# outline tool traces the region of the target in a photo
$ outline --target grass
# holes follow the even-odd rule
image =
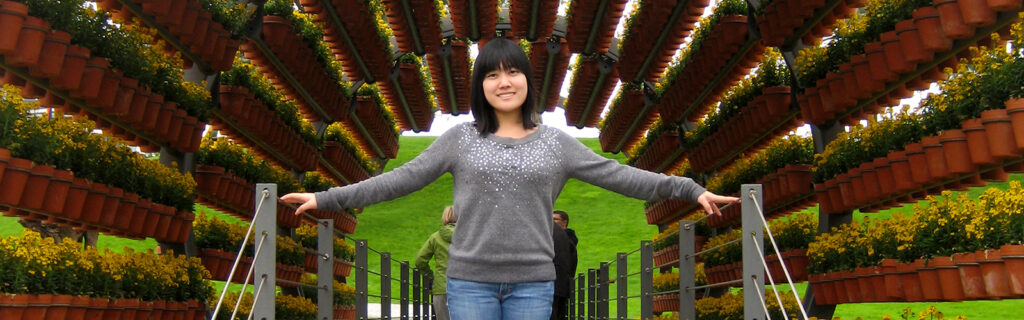
[[[575,229],[580,239],[578,250],[579,260],[577,272],[585,274],[588,268],[598,268],[602,262],[612,262],[618,252],[630,252],[639,247],[640,241],[649,239],[657,233],[657,227],[646,224],[643,214],[643,202],[574,180],[569,180],[554,208],[567,211],[570,216],[570,227]],[[389,252],[393,259],[399,261],[411,261],[422,243],[439,227],[441,210],[452,201],[452,176],[445,175],[425,188],[410,195],[391,201],[367,207],[360,216],[354,239],[366,239],[370,248],[378,252]],[[880,319],[886,314],[898,319],[905,308],[909,308],[916,313],[924,310],[929,306],[936,306],[939,311],[951,316],[964,315],[971,319],[1001,319],[1020,318],[1015,306],[1024,305],[1024,299],[995,301],[901,303],[870,303],[837,305],[835,316],[844,319]],[[400,137],[401,148],[397,158],[390,161],[384,170],[390,170],[410,160],[428,146],[435,139],[428,137]],[[101,235],[98,240],[98,247],[116,250],[123,248],[146,250],[155,248],[158,244],[153,239],[135,240]],[[854,212],[854,219],[861,219],[866,216],[885,219],[895,213],[909,214],[913,208],[911,204],[875,213]],[[0,236],[19,235],[24,228],[18,223],[16,218],[0,217]],[[203,212],[233,223],[246,224],[246,222],[197,204],[196,211]],[[639,255],[635,253],[627,257],[627,275],[639,272]],[[622,162],[624,156],[600,153],[597,139],[580,139],[583,143],[601,154]],[[976,198],[986,187],[1006,189],[1009,183],[989,183],[985,188],[972,188],[966,192]],[[369,287],[370,295],[380,295],[380,277],[371,273]],[[639,277],[631,276],[627,280],[629,296],[639,294]],[[632,318],[639,316],[639,299],[627,299],[628,314]],[[370,271],[380,271],[381,260],[378,254],[371,252],[368,258]],[[610,315],[616,315],[616,300],[610,303]],[[797,283],[797,290],[802,297],[806,283]],[[1024,181],[1024,175],[1011,175],[1011,180]],[[214,281],[218,294],[224,282]],[[616,270],[613,262],[608,273],[614,277]],[[232,284],[229,290],[237,291],[241,285]],[[617,283],[610,287],[613,299]],[[392,270],[397,275],[398,265],[393,263]],[[396,281],[392,286],[396,296],[398,285]],[[816,212],[816,206],[804,211]],[[779,289],[789,292],[788,286]],[[380,302],[372,297],[370,302]]]

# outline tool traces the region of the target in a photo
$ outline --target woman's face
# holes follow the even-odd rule
[[[485,74],[482,87],[487,101],[495,110],[496,113],[507,113],[518,112],[525,101],[527,96],[527,80],[525,76],[519,69],[507,67],[504,67]]]

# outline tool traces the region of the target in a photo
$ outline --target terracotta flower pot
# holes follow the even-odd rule
[[[28,7],[23,3],[15,1],[2,1],[0,4],[0,36],[0,55],[6,55],[15,51],[18,47],[18,36],[25,20],[28,14]]]
[[[73,178],[72,172],[65,170],[54,170],[53,176],[48,185],[45,194],[45,198],[41,210],[45,212],[59,214],[63,212]]]
[[[927,6],[916,9],[913,13],[913,21],[918,30],[918,33],[921,38],[921,44],[928,50],[932,52],[944,52],[952,49],[952,39],[948,38],[943,31],[938,10],[932,6]]]
[[[960,275],[955,263],[951,257],[944,256],[942,257],[933,257],[929,262],[937,271],[939,278],[939,283],[942,294],[943,301],[962,301],[964,298],[963,291],[963,287],[960,280]]]
[[[83,70],[82,77],[79,81],[80,85],[74,90],[70,91],[70,95],[74,98],[85,99],[94,99],[98,96],[99,92],[105,72],[109,65],[109,61],[101,57],[92,57],[87,62]]]
[[[938,0],[934,2],[939,13],[942,29],[945,36],[951,39],[956,40],[967,39],[974,35],[975,29],[965,23],[959,6],[956,0]]]
[[[969,154],[972,164],[976,166],[986,166],[995,164],[996,160],[992,156],[989,151],[988,140],[985,128],[982,123],[981,119],[969,119],[962,122],[962,127],[967,139],[968,147],[970,151]]]
[[[953,255],[953,259],[957,266],[960,274],[961,283],[963,286],[965,299],[972,300],[986,298],[986,292],[985,283],[981,273],[980,267],[973,252],[969,253],[958,253]]]
[[[1020,157],[1021,153],[1017,147],[1018,143],[1015,137],[1015,128],[1006,109],[995,109],[983,111],[981,115],[981,122],[985,127],[985,131],[987,139],[987,144],[990,153],[995,160],[999,161],[1007,159]]]
[[[1000,247],[1000,254],[1005,264],[1008,274],[1009,285],[1012,293],[1019,297],[1024,295],[1024,245],[1014,245],[1008,244]]]
[[[55,170],[53,166],[38,164],[32,167],[30,176],[26,182],[24,191],[18,205],[24,208],[32,210],[37,210],[41,209],[47,188]]]
[[[11,157],[7,162],[2,178],[2,184],[0,184],[0,204],[8,206],[17,206],[19,203],[25,190],[26,185],[31,175],[32,164],[29,160]]]
[[[921,287],[922,296],[925,301],[938,301],[942,298],[942,294],[939,281],[939,276],[935,266],[929,262],[925,262],[924,259],[919,259],[914,262],[921,266],[918,271],[918,275]]]
[[[989,26],[994,24],[996,20],[996,14],[988,5],[986,0],[957,0],[964,22],[969,26],[977,28]]]
[[[52,78],[57,76],[61,71],[70,42],[71,36],[68,32],[54,30],[47,34],[42,47],[39,60],[36,67],[29,69],[31,76],[39,78]]]
[[[89,58],[89,49],[75,45],[70,45],[67,49],[58,75],[50,79],[50,86],[56,89],[61,90],[75,91],[79,86],[81,82],[84,69]]]
[[[912,302],[923,300],[923,294],[921,291],[920,279],[917,275],[918,266],[912,263],[897,263],[896,268],[896,272],[900,277],[905,299]]]
[[[928,137],[924,137],[921,142],[927,157],[927,168],[932,182],[936,182],[948,179],[952,177],[952,175],[947,168],[945,155],[943,151],[941,143],[938,136],[930,136]]]
[[[885,288],[886,289],[885,294],[887,300],[894,301],[902,301],[905,299],[904,290],[900,281],[900,276],[896,273],[898,261],[890,258],[890,259],[883,259],[880,265],[883,276],[882,276],[886,285]]]
[[[924,45],[918,29],[915,25],[913,20],[910,19],[901,21],[896,23],[896,32],[899,40],[900,46],[903,50],[903,55],[906,60],[912,64],[917,64],[926,62],[932,60],[932,52],[927,49]]]
[[[1002,12],[1019,11],[1022,7],[1022,2],[1017,0],[988,0],[987,3],[990,8],[995,11]]]
[[[986,250],[975,251],[975,256],[979,264],[981,272],[985,285],[985,290],[989,298],[994,298],[1001,299],[1011,297],[1010,283],[1007,269],[1004,263],[999,250],[990,249]]]
[[[969,173],[976,171],[977,167],[971,163],[970,154],[970,150],[967,144],[967,138],[962,130],[953,129],[951,130],[945,130],[940,136],[940,140],[945,157],[947,167],[950,173],[955,175]]]
[[[17,38],[16,50],[5,55],[5,64],[17,67],[33,67],[38,63],[40,55],[46,35],[49,31],[49,24],[41,18],[28,16],[22,25],[20,33]]]

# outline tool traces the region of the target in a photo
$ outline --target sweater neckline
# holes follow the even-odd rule
[[[536,140],[540,137],[543,132],[547,130],[547,126],[542,124],[538,124],[537,130],[521,138],[517,138],[501,137],[494,134],[487,134],[485,138],[492,141],[505,145],[519,145],[527,143]]]

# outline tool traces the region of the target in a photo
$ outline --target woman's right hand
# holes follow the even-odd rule
[[[288,193],[279,199],[287,203],[298,204],[302,204],[295,210],[295,215],[300,215],[304,212],[308,210],[313,210],[317,209],[317,203],[315,197],[313,193]]]

